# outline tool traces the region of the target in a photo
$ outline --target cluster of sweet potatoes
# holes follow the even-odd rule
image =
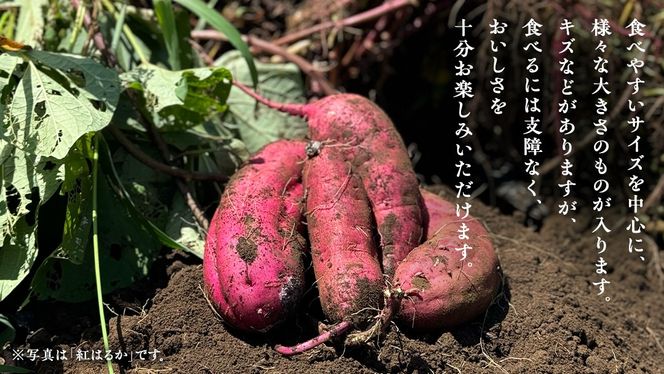
[[[295,347],[276,347],[282,354],[296,354],[352,329],[370,331],[394,318],[405,326],[416,330],[454,326],[475,317],[488,307],[500,283],[497,259],[485,228],[475,218],[458,219],[454,205],[433,194],[420,189],[403,141],[385,113],[368,99],[355,95],[343,94],[330,96],[309,104],[280,104],[268,101],[244,87],[238,86],[264,104],[307,119],[310,142],[282,140],[269,144],[250,158],[228,183],[208,232],[204,262],[204,283],[209,299],[227,324],[244,331],[264,332],[287,318],[299,304],[304,288],[305,253],[309,247],[322,310],[333,325],[319,337]],[[469,229],[469,238],[461,240],[457,231],[462,221]],[[472,247],[463,261],[460,249],[464,242]],[[355,333],[355,339],[366,338],[367,334]]]

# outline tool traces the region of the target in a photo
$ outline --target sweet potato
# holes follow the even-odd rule
[[[421,188],[420,190],[425,204],[425,213],[427,217],[426,240],[431,239],[439,228],[452,221],[457,221],[456,212],[456,205],[448,201],[436,194]]]
[[[416,329],[437,328],[461,323],[473,317],[486,308],[492,297],[499,281],[497,270],[497,260],[490,242],[485,237],[487,233],[475,219],[470,218],[464,221],[474,230],[470,242],[485,245],[481,250],[483,254],[471,253],[468,259],[479,263],[471,271],[451,262],[460,258],[459,254],[444,247],[437,251],[437,245],[450,244],[454,242],[459,221],[456,216],[455,205],[432,193],[425,190],[421,190],[427,216],[429,240],[411,252],[397,268],[395,279],[399,283],[392,289],[385,290],[386,303],[373,325],[367,330],[350,334],[346,340],[347,344],[366,343],[385,330],[395,315],[403,322]],[[274,348],[283,355],[295,355],[313,348],[336,336],[342,335],[357,326],[348,320],[344,320],[315,338],[292,347],[280,346]],[[476,277],[475,281],[483,290],[474,290],[466,278],[458,279],[461,272]],[[441,281],[436,287],[427,286],[430,277],[431,283]],[[460,292],[460,297],[455,296],[454,292]],[[327,296],[320,296],[323,303]],[[439,304],[438,299],[447,301]]]
[[[327,97],[306,106],[304,110],[310,129],[310,138],[322,141],[332,139],[339,143],[353,145],[344,152],[347,158],[353,162],[362,181],[372,208],[381,242],[382,262],[385,274],[392,275],[397,264],[421,241],[423,233],[423,220],[422,203],[417,180],[403,142],[391,121],[383,111],[372,102],[358,95],[342,94]]]
[[[469,321],[487,309],[491,302],[500,283],[498,260],[487,232],[481,223],[471,216],[462,221],[456,217],[454,205],[431,193],[424,192],[423,195],[429,215],[430,223],[429,227],[430,237],[427,241],[413,250],[398,266],[394,278],[396,284],[410,295],[402,300],[397,317],[404,325],[416,330],[447,328]],[[463,221],[467,226],[469,239],[460,240],[458,230]],[[462,261],[462,252],[456,249],[461,247],[465,241],[473,248],[467,250],[467,258]]]
[[[306,118],[309,126],[309,133],[312,140],[333,143],[333,146],[344,146],[345,159],[355,166],[364,186],[373,211],[381,242],[382,264],[385,274],[392,275],[396,266],[423,238],[424,215],[422,198],[418,187],[418,183],[403,142],[390,119],[380,108],[366,98],[351,94],[341,94],[329,96],[309,104],[280,104],[265,99],[241,84],[234,82],[234,84],[263,104],[281,111]]]
[[[376,247],[373,240],[372,230],[373,224],[370,207],[365,190],[351,163],[347,161],[342,149],[325,147],[317,155],[306,162],[303,175],[303,183],[306,189],[307,224],[314,272],[319,291],[319,297],[322,308],[326,316],[336,323],[317,337],[291,347],[278,345],[274,348],[280,353],[288,356],[301,353],[313,348],[368,321],[372,310],[378,310],[382,304],[383,277]]]
[[[335,322],[362,318],[361,311],[367,308],[381,308],[382,297],[383,278],[376,248],[372,235],[372,220],[370,208],[364,188],[349,162],[345,161],[343,152],[337,148],[324,147],[318,155],[305,162],[303,180],[306,190],[306,217],[314,272],[318,286],[321,305],[326,316]]]
[[[298,201],[302,199],[303,190],[300,180],[305,153],[305,143],[296,141],[279,141],[268,145],[254,155],[229,181],[213,219],[207,236],[203,266],[205,288],[209,298],[226,323],[240,330],[263,332],[283,320],[297,305],[304,288],[303,252],[305,241],[298,229],[301,224],[301,212]]]

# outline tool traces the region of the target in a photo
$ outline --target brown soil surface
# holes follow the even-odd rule
[[[313,336],[316,330],[301,320],[287,323],[283,328],[269,336],[248,336],[228,331],[206,302],[202,290],[202,273],[200,265],[179,266],[173,273],[167,287],[157,292],[149,308],[140,313],[111,319],[110,329],[112,348],[130,351],[158,349],[161,353],[155,361],[122,362],[121,366],[129,373],[399,373],[455,373],[664,373],[664,292],[653,265],[627,253],[627,240],[623,224],[615,230],[605,254],[610,269],[609,302],[597,294],[592,282],[597,280],[594,265],[596,254],[590,218],[572,225],[567,218],[550,217],[539,234],[524,228],[515,217],[505,216],[476,202],[472,211],[489,227],[505,276],[503,290],[485,316],[449,332],[432,332],[425,336],[398,331],[394,326],[385,339],[370,347],[345,349],[340,342],[318,348],[294,358],[283,358],[271,348],[276,343],[291,344]],[[100,372],[104,366],[72,362],[65,363],[64,371],[73,373]],[[101,347],[98,340],[92,346]]]

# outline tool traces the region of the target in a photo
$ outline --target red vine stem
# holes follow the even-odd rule
[[[309,76],[319,85],[322,92],[326,95],[332,95],[338,93],[329,81],[309,62],[305,59],[271,42],[252,36],[242,36],[246,43],[254,49],[266,52],[273,55],[279,56],[286,60],[291,62],[298,66],[305,74]],[[228,39],[222,34],[215,30],[193,30],[190,35],[192,39],[201,39],[225,41]]]
[[[237,81],[233,81],[233,85],[239,88],[245,93],[260,103],[270,108],[286,113],[290,114],[295,116],[306,117],[306,104],[297,104],[281,103],[275,102],[263,97],[262,96],[245,85]]]
[[[417,0],[389,0],[374,8],[354,15],[347,18],[335,21],[329,21],[317,24],[311,27],[285,35],[271,42],[272,45],[278,46],[290,44],[311,35],[327,29],[348,27],[372,20],[407,6],[417,5]],[[191,32],[192,38],[199,38],[203,35],[210,39],[225,40],[224,35],[215,30],[201,30]]]
[[[390,13],[407,6],[417,5],[417,0],[387,0],[382,4],[374,8],[337,21],[328,21],[313,26],[284,36],[273,41],[275,45],[283,45],[290,44],[311,35],[327,29],[348,27],[366,22],[380,17],[383,15]]]

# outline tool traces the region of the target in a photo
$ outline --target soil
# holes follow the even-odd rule
[[[610,220],[618,226],[605,253],[611,283],[605,295],[599,296],[592,283],[601,278],[595,274],[596,251],[589,217],[570,224],[569,219],[553,216],[546,220],[541,232],[534,232],[520,224],[524,217],[504,215],[477,202],[472,207],[474,213],[490,230],[504,273],[504,286],[487,313],[474,321],[451,331],[416,335],[393,326],[384,339],[366,347],[345,348],[340,341],[292,358],[282,357],[271,348],[277,343],[292,344],[314,336],[316,332],[315,322],[302,316],[318,316],[315,303],[304,308],[298,320],[289,321],[277,331],[267,336],[249,336],[228,330],[211,308],[203,295],[201,265],[193,261],[189,264],[176,260],[167,268],[168,284],[151,297],[150,290],[134,288],[112,298],[111,305],[122,314],[110,320],[111,349],[128,352],[159,350],[156,360],[123,360],[115,367],[129,373],[402,373],[659,373],[663,372],[664,342],[664,296],[661,279],[648,259],[644,262],[627,251],[627,237],[616,219]],[[68,326],[76,332],[67,334],[62,324],[44,324],[59,331],[42,331],[43,336],[52,336],[50,344],[76,345],[83,349],[102,347],[92,316],[87,319],[69,318]],[[40,365],[37,372],[101,373],[105,366],[102,362],[79,362],[70,360],[55,366]],[[24,347],[44,345],[33,334]]]

